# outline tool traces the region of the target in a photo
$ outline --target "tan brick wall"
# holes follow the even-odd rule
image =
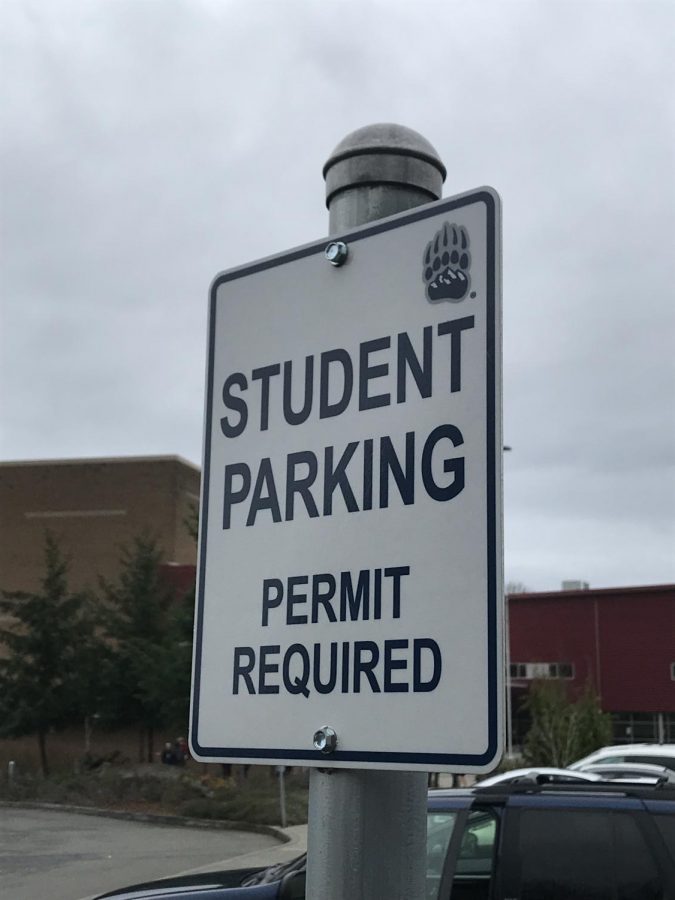
[[[69,582],[72,589],[96,586],[99,575],[113,579],[119,570],[120,548],[146,529],[156,536],[167,562],[195,564],[197,549],[184,524],[191,504],[198,502],[200,474],[197,468],[176,457],[149,457],[143,458],[0,463],[0,588],[32,590],[38,587],[43,568],[45,529],[56,535],[63,550],[71,559]]]

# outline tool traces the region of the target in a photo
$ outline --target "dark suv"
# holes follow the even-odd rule
[[[429,794],[427,836],[427,900],[675,900],[675,788],[664,786],[520,784],[463,790],[434,791]],[[305,897],[305,861],[302,857],[287,865],[254,871],[246,870],[149,883],[104,895],[109,898],[168,900],[300,900]]]
[[[478,789],[461,798],[444,793],[430,795],[429,804],[427,885],[429,898],[523,900],[663,900],[675,898],[675,791],[604,786],[521,785]],[[434,824],[443,829],[443,817],[452,817],[451,836],[434,847]]]

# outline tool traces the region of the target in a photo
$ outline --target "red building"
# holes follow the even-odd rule
[[[675,585],[595,589],[577,583],[577,589],[556,592],[511,594],[508,598],[509,666],[514,745],[520,744],[527,724],[520,703],[533,678],[562,678],[569,686],[571,696],[578,695],[589,684],[599,697],[603,710],[612,714],[615,742],[663,741],[675,743]]]

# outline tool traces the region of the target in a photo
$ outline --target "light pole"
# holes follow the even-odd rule
[[[506,676],[505,680],[506,684],[506,747],[507,758],[510,760],[513,754],[512,721],[511,671],[510,644],[509,595],[505,593],[505,642]]]
[[[504,623],[505,645],[505,659],[506,671],[505,675],[506,693],[505,703],[506,721],[506,751],[507,759],[511,759],[513,752],[512,725],[512,706],[511,683],[511,668],[510,635],[509,596],[505,591],[504,602]],[[508,445],[503,445],[503,452],[511,452],[512,448]]]

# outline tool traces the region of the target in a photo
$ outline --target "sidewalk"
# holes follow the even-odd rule
[[[225,861],[217,862],[193,871],[194,873],[216,871],[226,869],[243,868],[249,866],[267,866],[276,863],[284,863],[289,862],[306,851],[307,841],[307,824],[292,826],[285,829],[277,828],[278,831],[284,833],[290,839],[285,843],[280,843],[276,846],[230,858]]]

